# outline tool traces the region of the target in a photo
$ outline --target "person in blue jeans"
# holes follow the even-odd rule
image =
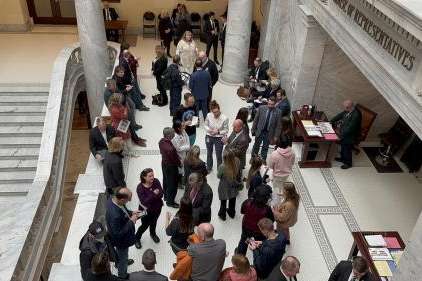
[[[252,151],[252,155],[257,155],[260,149],[262,143],[261,153],[261,157],[265,162],[270,144],[275,144],[280,136],[281,132],[281,111],[274,106],[276,102],[275,97],[270,97],[268,100],[268,104],[264,106],[260,106],[257,111],[256,115],[254,119],[253,124],[251,131],[253,136],[255,136],[255,140]]]
[[[207,101],[210,94],[211,89],[212,85],[211,77],[209,72],[202,68],[202,60],[198,58],[195,62],[196,71],[192,73],[189,82],[189,87],[191,90],[192,94],[195,98],[195,104],[198,110],[201,110],[203,115],[205,121],[208,112],[208,108]]]
[[[226,138],[229,130],[228,125],[229,121],[227,117],[223,114],[221,112],[219,104],[214,100],[210,102],[210,108],[211,112],[207,114],[207,116],[205,119],[204,128],[206,132],[207,161],[207,169],[209,173],[213,168],[213,150],[215,146],[217,162],[217,167],[221,165],[222,161],[222,154],[224,143],[222,138]]]

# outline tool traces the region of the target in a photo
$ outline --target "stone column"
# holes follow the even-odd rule
[[[417,221],[410,238],[410,241],[407,242],[405,250],[400,260],[399,264],[398,269],[393,275],[392,281],[417,281],[421,280],[422,272],[422,234],[422,212]]]
[[[223,70],[221,77],[222,81],[229,84],[237,84],[242,83],[246,74],[248,67],[249,50],[253,7],[253,0],[229,0],[228,7],[227,30],[225,44],[225,48]]]
[[[75,0],[75,6],[77,18],[78,32],[82,55],[85,76],[87,88],[87,94],[91,120],[92,123],[95,119],[95,117],[100,115],[104,104],[103,97],[104,87],[108,69],[108,65],[107,44],[103,17],[102,12],[102,7],[99,0]]]
[[[314,103],[314,97],[325,47],[327,40],[327,34],[315,19],[309,9],[304,5],[298,5],[297,22],[298,22],[297,31],[295,61],[292,72],[292,77],[287,92],[292,94],[289,97],[293,108],[298,108],[304,104],[310,104]]]

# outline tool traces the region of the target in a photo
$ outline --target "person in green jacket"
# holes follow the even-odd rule
[[[345,100],[343,103],[344,111],[338,114],[330,121],[336,129],[336,133],[337,132],[340,139],[341,151],[340,157],[336,157],[335,160],[344,163],[341,167],[343,169],[349,169],[352,165],[352,150],[354,145],[357,141],[360,134],[361,126],[361,122],[362,116],[360,111],[356,108],[351,100]]]

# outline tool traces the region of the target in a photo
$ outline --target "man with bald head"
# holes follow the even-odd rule
[[[246,163],[246,154],[249,144],[250,140],[248,135],[244,127],[242,120],[236,119],[233,123],[233,128],[232,132],[228,138],[224,138],[223,141],[225,145],[225,149],[229,149],[233,151],[236,157],[240,160],[242,169],[244,168]]]
[[[282,260],[281,267],[281,277],[280,281],[297,281],[296,275],[299,273],[300,267],[300,263],[298,259],[296,257],[292,256],[287,256]]]
[[[212,94],[213,88],[217,82],[219,78],[219,73],[215,62],[209,59],[205,51],[201,51],[198,53],[198,57],[202,62],[202,68],[207,71],[208,71],[211,77],[211,87],[210,92],[208,98],[208,106],[209,108],[209,103],[212,99]]]
[[[340,139],[340,143],[341,147],[340,157],[336,157],[335,160],[344,164],[340,167],[343,169],[347,169],[352,167],[352,151],[354,144],[358,142],[358,138],[360,137],[361,125],[361,118],[362,120],[361,112],[355,107],[354,103],[350,100],[345,100],[343,103],[344,110],[329,121],[333,124]]]
[[[196,244],[192,244],[188,246],[188,254],[193,258],[192,269],[192,273],[191,275],[192,281],[213,281],[218,280],[221,271],[223,267],[226,254],[226,244],[224,240],[220,239],[215,240],[213,237],[214,233],[214,228],[212,224],[208,223],[203,223],[198,226],[196,232],[202,243]]]

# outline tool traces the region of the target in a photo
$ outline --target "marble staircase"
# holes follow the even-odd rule
[[[25,196],[29,190],[35,176],[40,148],[42,134],[48,99],[48,87],[0,87],[0,197],[7,196]]]

